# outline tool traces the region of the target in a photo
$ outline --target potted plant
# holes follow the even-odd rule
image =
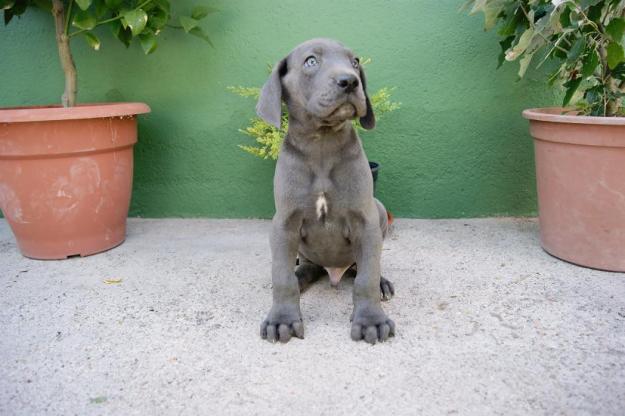
[[[198,22],[214,10],[197,6],[190,16],[179,16],[177,25],[173,23],[168,0],[0,0],[6,25],[31,7],[37,7],[50,12],[55,26],[56,43],[65,78],[65,88],[60,105],[0,109],[0,206],[14,233],[23,256],[41,259],[60,259],[75,255],[89,255],[109,249],[123,243],[132,185],[133,147],[137,139],[136,115],[150,112],[149,106],[142,103],[108,103],[76,105],[76,70],[70,47],[70,40],[82,38],[96,51],[100,49],[100,40],[94,29],[104,25],[109,26],[114,36],[128,47],[133,39],[138,39],[146,55],[156,50],[158,36],[165,27],[177,27],[210,42]]]
[[[623,100],[625,92],[625,5],[623,1],[608,0],[471,0],[466,3],[472,13],[484,12],[486,30],[498,26],[501,50],[499,62],[519,60],[519,78],[523,76],[532,61],[538,62],[539,66],[548,61],[556,69],[548,76],[548,83],[562,86],[564,90],[562,107],[529,109],[522,113],[530,122],[530,131],[534,139],[541,242],[545,250],[555,256],[576,264],[606,270],[625,271],[625,122]]]
[[[276,160],[279,154],[283,140],[288,130],[288,117],[286,109],[283,105],[281,128],[278,128],[266,122],[261,118],[256,116],[252,118],[248,127],[239,131],[255,140],[255,145],[239,145],[240,148],[246,152],[263,159]],[[392,101],[391,97],[393,89],[388,87],[383,87],[370,96],[370,100],[378,123],[382,119],[384,115],[400,108],[401,103]],[[260,88],[254,87],[242,87],[228,87],[229,90],[235,94],[240,96],[253,99],[257,101],[260,94]],[[374,180],[374,187],[377,179],[380,166],[378,162],[370,161],[369,163]],[[356,119],[352,124],[361,132],[367,131],[361,127]],[[366,65],[371,62],[371,58],[362,58],[361,65]],[[271,72],[271,66],[269,66],[267,71]]]

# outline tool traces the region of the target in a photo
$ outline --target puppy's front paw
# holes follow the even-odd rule
[[[260,332],[261,338],[273,343],[277,341],[284,343],[288,342],[292,336],[303,339],[304,337],[304,329],[301,314],[298,306],[284,304],[278,305],[274,304],[271,309],[266,319],[261,323]]]
[[[356,307],[353,314],[353,318],[351,330],[351,338],[355,341],[364,340],[372,345],[379,341],[384,342],[395,335],[395,323],[390,319],[386,315],[380,306],[366,306],[364,307]]]

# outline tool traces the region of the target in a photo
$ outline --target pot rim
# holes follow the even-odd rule
[[[0,123],[11,123],[68,120],[86,119],[116,117],[149,113],[151,110],[147,104],[138,102],[129,102],[127,103],[85,103],[74,107],[66,108],[59,105],[28,106],[20,107],[0,108]]]
[[[553,107],[548,107],[544,108],[535,108],[527,109],[522,112],[523,117],[532,121],[542,121],[560,123],[582,124],[601,125],[625,125],[625,117],[613,117],[585,116],[577,115],[577,110],[571,108]],[[572,113],[574,114],[562,114],[563,112]]]

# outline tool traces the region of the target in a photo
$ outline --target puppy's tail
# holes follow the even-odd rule
[[[378,208],[380,221],[380,225],[382,232],[383,238],[385,238],[392,233],[392,226],[394,219],[393,215],[388,211],[386,209],[382,203],[378,199],[374,199]]]

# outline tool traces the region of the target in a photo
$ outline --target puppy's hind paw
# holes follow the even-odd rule
[[[381,300],[383,301],[387,301],[391,299],[395,295],[395,291],[394,286],[392,282],[383,277],[382,276],[380,282]]]

